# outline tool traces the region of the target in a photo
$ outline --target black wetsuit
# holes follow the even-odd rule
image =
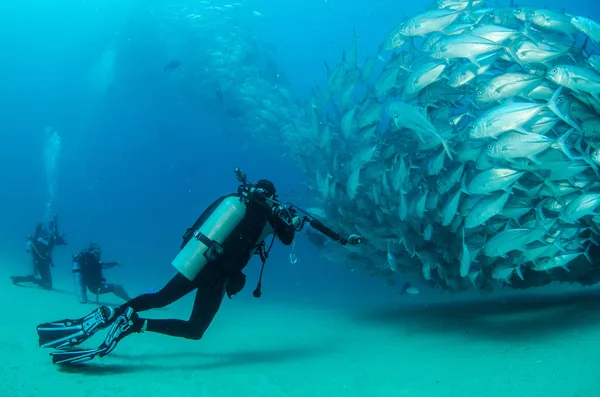
[[[230,297],[238,292],[245,286],[245,276],[242,271],[261,242],[259,240],[265,226],[269,222],[279,240],[287,246],[293,242],[295,232],[293,227],[278,217],[273,216],[269,210],[251,201],[247,206],[246,215],[223,244],[224,253],[215,261],[209,262],[192,282],[179,272],[169,281],[165,287],[156,293],[140,295],[117,309],[117,313],[123,312],[127,307],[131,307],[136,313],[156,308],[162,308],[180,299],[194,290],[197,290],[192,312],[188,321],[172,319],[159,320],[147,319],[146,330],[172,336],[198,340],[202,337],[220,307],[225,293]],[[218,199],[206,209],[191,228],[186,232],[181,248],[187,243],[196,229],[206,220],[225,198],[238,195],[232,194]],[[135,331],[139,332],[146,319],[136,318],[134,325]]]
[[[103,269],[107,269],[118,266],[118,262],[102,262],[98,256],[94,254],[91,250],[85,249],[73,257],[73,261],[78,265],[78,270],[74,268],[73,272],[79,272],[81,275],[83,283],[91,293],[96,294],[115,293],[115,287],[121,287],[117,285],[105,282],[107,281],[103,274]]]
[[[30,282],[37,284],[46,289],[52,289],[53,284],[52,281],[51,267],[53,267],[52,253],[55,246],[66,245],[66,242],[63,237],[59,235],[57,228],[56,222],[52,221],[47,224],[41,223],[37,225],[35,233],[33,237],[29,237],[28,242],[28,248],[32,256],[32,270],[30,274],[26,276],[11,276],[13,283]],[[40,278],[37,278],[38,274]]]

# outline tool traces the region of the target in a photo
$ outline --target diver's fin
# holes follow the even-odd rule
[[[86,349],[73,349],[56,351],[51,353],[53,363],[59,365],[66,365],[77,364],[91,360],[96,357],[103,357],[113,351],[116,347],[119,341],[126,336],[136,331],[134,328],[134,321],[138,317],[130,307],[125,312],[114,320],[103,343],[98,348]]]
[[[52,357],[53,364],[60,365],[68,365],[77,364],[91,360],[102,353],[104,349],[101,345],[101,347],[93,349],[82,349],[60,350],[50,353]]]
[[[107,306],[103,306],[96,309],[88,315],[80,319],[73,320],[69,319],[61,320],[42,324],[37,327],[40,347],[47,348],[66,349],[78,345],[89,338],[99,330],[107,327],[115,316],[115,312],[113,308]]]

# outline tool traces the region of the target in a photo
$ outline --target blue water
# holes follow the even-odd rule
[[[161,37],[178,34],[176,30],[161,31],[156,22],[161,17],[152,11],[169,2],[153,1],[36,1],[22,2],[4,1],[0,3],[0,187],[0,250],[17,273],[28,259],[23,252],[25,238],[43,216],[47,194],[43,158],[45,126],[55,127],[62,139],[62,150],[58,167],[58,188],[55,206],[62,230],[67,236],[70,246],[55,250],[56,274],[69,275],[70,256],[95,241],[103,246],[106,260],[118,260],[126,265],[119,275],[135,284],[139,291],[160,287],[174,271],[169,264],[180,243],[181,234],[213,199],[238,187],[231,169],[241,166],[251,178],[269,177],[277,184],[283,198],[302,206],[310,204],[302,174],[291,159],[277,150],[266,147],[260,137],[245,136],[213,101],[195,102],[162,68],[171,58],[185,58],[190,55],[164,45]],[[360,40],[359,62],[375,53],[386,32],[407,16],[423,11],[428,4],[419,0],[400,6],[398,1],[305,0],[280,2],[254,1],[246,3],[246,9],[261,11],[262,18],[246,13],[238,18],[240,24],[254,33],[256,42],[276,48],[274,59],[289,81],[292,94],[300,103],[308,100],[313,86],[325,84],[325,63],[336,65],[344,48],[350,45],[354,28]],[[267,267],[264,299],[322,299],[353,295],[357,299],[396,299],[396,292],[386,287],[383,280],[349,272],[342,264],[332,264],[319,257],[319,252],[301,235],[296,245],[300,262],[293,266],[288,261],[289,250],[277,245]],[[85,83],[91,67],[113,42],[118,56],[113,84],[104,95],[91,95]],[[572,13],[600,19],[598,8],[592,0],[569,4],[556,0],[528,2],[532,6],[566,8]],[[247,267],[250,283],[257,279],[258,261]],[[185,1],[171,3],[174,8],[187,6]],[[243,294],[251,294],[248,286]]]

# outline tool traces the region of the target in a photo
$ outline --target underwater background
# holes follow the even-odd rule
[[[402,295],[366,270],[349,270],[343,262],[330,261],[300,233],[293,249],[299,261],[290,263],[290,248],[276,244],[266,266],[261,300],[251,297],[261,264],[255,258],[246,269],[247,287],[230,301],[226,300],[203,341],[188,341],[153,335],[133,336],[112,355],[80,370],[57,369],[36,343],[35,325],[43,321],[86,314],[93,306],[76,303],[71,278],[71,256],[94,242],[102,246],[104,259],[119,261],[123,266],[106,272],[108,280],[121,282],[132,295],[159,288],[175,273],[170,263],[177,252],[183,233],[215,198],[238,189],[233,169],[241,167],[252,181],[267,177],[275,183],[282,198],[301,207],[313,206],[304,174],[285,145],[243,129],[223,106],[216,89],[189,87],[193,79],[180,77],[203,65],[194,61],[194,49],[206,45],[201,39],[178,47],[181,18],[188,8],[221,7],[234,3],[210,1],[4,1],[0,3],[0,218],[0,274],[6,282],[0,289],[5,328],[0,344],[0,394],[8,396],[63,395],[188,396],[598,396],[598,298],[593,287],[551,286],[518,294],[504,290],[485,298],[471,291],[455,295],[421,287],[418,295]],[[211,10],[204,19],[230,17],[270,61],[297,104],[304,110],[315,86],[327,85],[325,64],[336,65],[355,32],[360,39],[359,63],[377,51],[384,37],[404,18],[425,11],[430,2],[312,0],[296,1],[241,1],[231,9]],[[13,286],[7,278],[28,268],[30,257],[24,252],[26,239],[45,216],[49,202],[70,245],[54,250],[56,292]],[[556,9],[600,20],[600,9],[595,1],[547,1],[528,1],[527,6]],[[192,302],[187,298],[170,311],[162,309],[157,316],[187,318]],[[173,70],[164,70],[172,59],[182,63]],[[226,35],[215,22],[213,35]]]

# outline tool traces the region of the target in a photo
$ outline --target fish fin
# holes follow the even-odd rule
[[[482,66],[478,63],[478,62],[476,57],[468,57],[467,59],[473,64],[479,68]]]
[[[521,66],[524,66],[522,62],[520,60],[513,48],[510,46],[504,46],[503,48],[503,52],[509,56],[515,63]]]
[[[554,244],[562,253],[566,253],[567,251],[562,245],[559,238],[557,238],[554,243]],[[561,233],[562,235],[562,232]]]
[[[473,107],[478,110],[481,110],[481,108],[477,103],[476,101],[472,99],[468,99],[468,103]]]
[[[466,178],[464,177],[462,177],[461,184],[461,191],[466,194],[468,195],[472,195],[468,190],[467,186],[466,185]]]
[[[594,264],[594,263],[589,255],[589,252],[592,246],[592,244],[588,244],[587,248],[584,251],[584,255],[589,262],[590,264]]]
[[[538,159],[537,159],[536,155],[532,155],[528,157],[527,158],[527,159],[534,163],[538,165],[542,164],[542,162]]]
[[[447,140],[438,135],[446,152],[448,156],[451,161],[454,161],[452,155],[450,148],[449,148]]]
[[[537,39],[532,35],[530,31],[531,27],[531,23],[527,22],[524,24],[523,31],[522,29],[521,34],[532,42],[537,45],[539,43]]]
[[[521,268],[522,266],[522,262],[516,266],[516,269],[515,269],[518,276],[521,280],[524,280],[524,276],[523,276]]]

